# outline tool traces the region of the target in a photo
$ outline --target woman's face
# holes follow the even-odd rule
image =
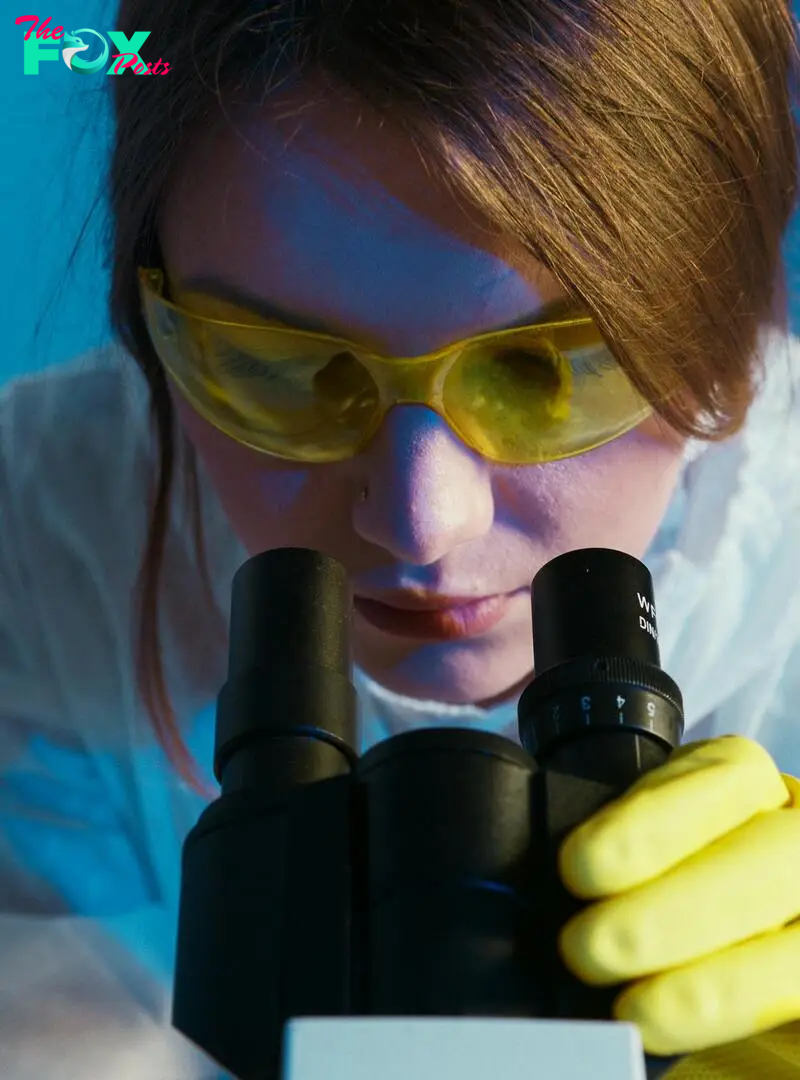
[[[354,625],[355,660],[378,682],[408,696],[458,703],[491,703],[516,691],[533,669],[529,583],[543,564],[566,550],[592,546],[620,549],[641,558],[662,519],[680,469],[681,445],[652,420],[610,444],[576,458],[540,466],[510,467],[489,463],[462,443],[437,414],[422,405],[394,406],[366,451],[352,460],[322,465],[297,465],[250,451],[221,434],[175,395],[179,419],[207,468],[234,529],[250,553],[289,545],[316,549],[341,560],[351,575],[355,596],[391,605],[357,604]],[[428,173],[408,140],[362,108],[335,101],[298,104],[286,99],[237,119],[237,129],[208,130],[183,159],[162,209],[160,230],[167,271],[177,286],[212,278],[255,299],[263,310],[283,309],[298,327],[322,328],[390,355],[411,356],[502,327],[533,322],[544,305],[565,293],[539,263],[491,232]],[[400,613],[397,607],[438,605],[446,607],[437,615]],[[500,598],[471,608],[463,600]]]

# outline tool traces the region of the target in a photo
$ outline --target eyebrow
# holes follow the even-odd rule
[[[351,340],[353,336],[342,332],[342,328],[321,321],[261,298],[220,278],[206,275],[195,275],[180,282],[180,291],[196,291],[217,299],[230,303],[264,319],[279,321],[295,329]],[[516,320],[480,331],[485,334],[526,326],[536,322],[549,322],[589,314],[586,306],[579,299],[561,298],[533,310]]]

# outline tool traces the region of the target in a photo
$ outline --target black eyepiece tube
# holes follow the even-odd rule
[[[228,677],[232,679],[248,668],[267,667],[275,670],[304,669],[309,672],[323,667],[349,678],[352,664],[350,636],[351,610],[351,590],[345,569],[339,562],[313,550],[301,548],[285,548],[267,551],[251,558],[240,567],[233,579],[231,605]]]
[[[234,578],[230,619],[229,676],[218,697],[214,769],[223,791],[204,811],[184,843],[173,1009],[173,1025],[240,1080],[278,1080],[283,1023],[293,1016],[342,1014],[352,1010],[352,905],[351,770],[355,762],[356,696],[351,680],[350,638],[351,596],[345,568],[328,556],[304,548],[267,551],[246,561]]]
[[[608,549],[584,549],[566,553],[547,563],[536,576],[532,585],[536,673],[540,674],[557,665],[582,656],[621,656],[659,667],[660,661],[651,575],[645,565],[628,554]]]
[[[653,766],[649,752],[655,748],[660,759],[680,742],[683,731],[683,703],[679,688],[661,668],[652,581],[648,568],[630,555],[609,549],[583,549],[563,554],[544,566],[531,583],[535,677],[523,693],[519,702],[520,741],[538,763],[556,765],[552,755],[557,747],[562,758],[567,742],[574,767],[577,755],[595,763],[603,771],[603,780],[625,790],[641,771]],[[613,764],[619,753],[608,754],[597,738],[602,732],[613,736],[614,746],[646,752],[640,768],[629,774],[627,764],[616,778]]]
[[[355,760],[356,704],[351,678],[351,588],[343,565],[311,549],[288,548],[267,551],[248,560],[234,576],[230,620],[229,677],[218,698],[215,758],[215,772],[225,791],[266,784],[295,786],[347,771]]]

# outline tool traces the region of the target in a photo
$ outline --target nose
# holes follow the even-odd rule
[[[358,478],[368,487],[368,499],[354,504],[354,525],[360,536],[390,552],[397,560],[414,565],[430,565],[457,546],[486,533],[492,527],[494,506],[488,463],[462,443],[441,417],[426,406],[400,405],[390,409],[381,427],[359,460],[363,471]]]

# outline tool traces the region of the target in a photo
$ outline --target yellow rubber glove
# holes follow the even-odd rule
[[[643,776],[631,789],[571,833],[561,847],[559,862],[563,882],[577,897],[596,900],[564,926],[560,939],[561,958],[577,977],[592,985],[629,984],[615,1000],[614,1017],[638,1024],[646,1051],[660,1055],[684,1054],[746,1038],[800,1018],[800,920],[800,867],[800,781],[781,774],[764,748],[749,739],[731,736],[688,745],[675,751],[665,765]]]

